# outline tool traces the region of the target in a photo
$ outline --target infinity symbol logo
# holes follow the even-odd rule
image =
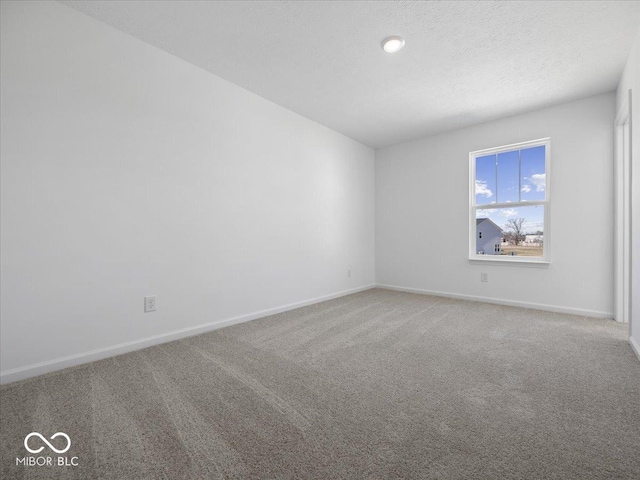
[[[58,432],[51,436],[51,440],[55,439],[55,438],[60,436],[64,437],[67,441],[67,447],[61,450],[56,449],[44,436],[37,432],[32,432],[26,436],[24,440],[24,445],[26,449],[30,452],[35,454],[40,452],[46,447],[42,446],[38,449],[31,449],[28,444],[29,439],[32,437],[39,437],[50,449],[59,454],[65,453],[69,450],[71,446],[71,442],[70,437],[66,434],[62,432]]]

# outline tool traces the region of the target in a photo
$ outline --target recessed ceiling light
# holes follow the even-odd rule
[[[405,40],[399,36],[392,36],[385,39],[382,43],[382,47],[385,52],[390,53],[394,53],[402,49],[405,44]]]

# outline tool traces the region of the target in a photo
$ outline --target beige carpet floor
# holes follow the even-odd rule
[[[589,479],[640,478],[640,364],[626,341],[627,326],[610,321],[376,289],[6,386],[0,388],[1,467],[2,479],[25,478],[183,479],[254,478],[379,479],[399,478],[470,479]],[[15,457],[25,457],[24,437],[34,430],[48,437],[59,430],[70,435],[72,447],[64,456],[78,458],[78,467],[15,467]],[[33,448],[46,445],[36,437],[30,441]],[[65,440],[58,438],[50,442],[61,449]],[[36,456],[52,453],[48,448]]]

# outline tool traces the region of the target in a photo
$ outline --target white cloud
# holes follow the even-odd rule
[[[532,230],[542,230],[544,226],[544,222],[540,221],[526,221],[523,223],[523,227],[527,230],[531,229]]]
[[[521,190],[523,193],[527,193],[531,191],[531,186],[526,184],[524,185],[522,185]]]
[[[535,185],[536,189],[537,192],[541,192],[545,191],[546,181],[546,174],[542,173],[544,174],[535,174],[530,177],[530,180],[533,185]]]
[[[493,196],[493,192],[489,189],[486,181],[479,180],[475,180],[475,194],[478,195],[482,195],[486,197],[487,198],[489,198]]]
[[[500,216],[510,218],[508,217],[513,217],[517,215],[518,213],[516,209],[512,209],[510,208],[508,209],[502,209],[499,214]]]
[[[544,222],[540,221],[536,222],[537,221],[525,221],[523,225],[523,231],[528,234],[544,230]]]
[[[476,218],[487,218],[491,216],[492,214],[496,212],[496,209],[481,209],[476,210]]]

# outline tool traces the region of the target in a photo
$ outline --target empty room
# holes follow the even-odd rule
[[[1,0],[0,7],[1,286],[0,297],[0,479],[640,479],[640,1],[107,1]]]

